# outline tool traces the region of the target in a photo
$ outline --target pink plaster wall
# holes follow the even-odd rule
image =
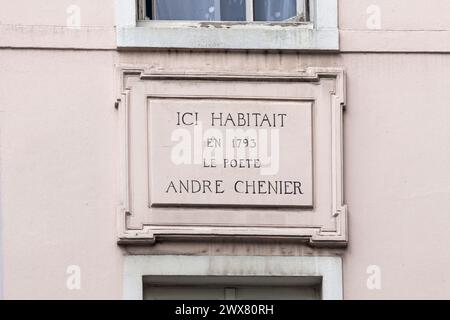
[[[348,76],[347,109],[345,116],[345,191],[350,213],[350,244],[344,252],[344,294],[346,299],[379,298],[450,298],[450,251],[446,248],[450,240],[450,171],[447,166],[450,161],[450,94],[448,78],[450,71],[450,50],[443,41],[417,42],[415,37],[425,29],[435,39],[450,39],[449,1],[436,0],[426,6],[428,13],[424,15],[424,2],[417,0],[340,1],[340,20],[343,53],[336,55],[304,54],[279,54],[128,52],[114,52],[114,1],[31,1],[2,1],[0,16],[0,202],[2,230],[3,289],[5,298],[101,298],[114,299],[122,296],[122,253],[116,244],[116,208],[118,200],[117,114],[113,106],[116,96],[114,71],[117,64],[146,63],[155,67],[254,71],[291,70],[300,66],[344,66]],[[152,249],[161,253],[204,252],[204,247],[228,254],[247,251],[261,254],[282,253],[283,244],[270,249],[260,249],[241,243],[218,245],[206,244],[200,249],[181,244],[177,246],[158,245]],[[82,30],[77,33],[64,28],[67,4],[79,4],[82,9]],[[374,33],[365,29],[366,7],[377,3],[382,9],[382,29]],[[66,268],[74,263],[82,269],[82,290],[73,292],[66,288]],[[366,268],[371,265],[380,266],[382,273],[382,290],[368,290]],[[396,39],[389,30],[403,31]],[[304,249],[309,254],[319,254],[318,250]],[[18,25],[28,25],[32,28],[20,29]],[[36,29],[47,37],[44,42]]]
[[[117,120],[114,108],[113,79],[113,52],[63,52],[24,50],[0,50],[0,60],[1,152],[1,200],[4,277],[4,293],[6,298],[121,298],[121,253],[115,244],[116,238],[115,212],[117,191],[116,174],[117,166],[115,145],[117,133]],[[80,265],[82,272],[82,291],[69,291],[66,287],[66,268],[70,265]]]
[[[72,5],[78,6],[81,10],[81,26],[99,26],[110,27],[115,25],[115,13],[114,0],[56,0],[40,1],[18,0],[13,1],[1,0],[2,9],[0,12],[0,20],[1,24],[52,26],[65,26],[67,19],[67,9]]]
[[[382,30],[385,32],[389,30],[449,30],[450,22],[450,16],[448,13],[450,10],[450,2],[446,0],[434,0],[431,2],[426,2],[419,0],[339,0],[340,15],[339,20],[341,29],[358,29],[362,30],[367,29],[368,8],[371,6],[379,6],[381,14]]]

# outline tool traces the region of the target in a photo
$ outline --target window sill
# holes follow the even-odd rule
[[[165,48],[188,49],[219,49],[242,50],[312,50],[335,51],[339,50],[339,33],[337,29],[315,29],[313,23],[254,23],[200,22],[143,21],[137,23],[137,26],[119,27],[117,31],[117,48]]]

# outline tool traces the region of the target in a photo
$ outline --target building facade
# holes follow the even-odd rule
[[[4,299],[152,299],[169,298],[255,299],[264,298],[309,299],[446,299],[450,298],[450,169],[450,80],[450,1],[435,0],[426,7],[420,0],[357,0],[265,1],[198,1],[195,8],[187,2],[116,0],[52,0],[44,2],[4,1],[0,13],[0,272],[0,291]],[[234,156],[221,147],[229,141]]]

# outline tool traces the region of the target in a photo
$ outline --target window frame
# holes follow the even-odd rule
[[[297,17],[302,17],[304,22],[308,22],[310,17],[308,11],[310,0],[296,0],[296,7]],[[162,20],[156,20],[152,17],[148,17],[146,13],[147,11],[147,0],[137,0],[138,2],[137,11],[138,9],[137,16],[138,21],[160,21]],[[254,0],[246,0],[246,21],[214,21],[217,22],[226,22],[241,23],[256,22],[254,19]],[[152,0],[152,10],[155,6],[155,0]],[[178,20],[172,20],[173,22]],[[151,11],[154,13],[154,10]]]
[[[310,21],[304,22],[269,21],[263,22],[183,21],[145,20],[139,20],[139,13],[138,0],[116,0],[117,40],[117,47],[122,50],[129,49],[213,49],[236,50],[268,50],[339,51],[338,8],[338,0],[309,0],[309,11]]]
[[[143,287],[145,276],[195,276],[199,277],[208,276],[262,276],[266,277],[287,276],[298,279],[302,278],[306,280],[312,277],[322,277],[321,296],[322,300],[343,300],[342,267],[342,258],[337,256],[194,256],[172,255],[129,255],[124,257],[123,268],[123,300],[142,300],[144,292]],[[228,268],[222,266],[233,266]]]

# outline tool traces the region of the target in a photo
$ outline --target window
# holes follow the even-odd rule
[[[278,21],[285,22],[306,21],[308,17],[308,7],[309,1],[305,0],[140,0],[140,20],[176,20],[199,21],[225,21],[229,22],[250,21]]]
[[[116,0],[117,26],[117,45],[119,49],[154,48],[197,49],[263,50],[296,50],[335,51],[339,50],[338,9],[338,0]]]
[[[332,257],[322,256],[311,257],[303,256],[215,256],[151,255],[129,255],[124,257],[123,272],[123,298],[127,300],[140,300],[147,298],[186,299],[185,293],[193,300],[202,299],[207,295],[209,299],[223,298],[248,299],[263,299],[266,294],[282,299],[295,298],[319,298],[325,300],[342,300],[342,259],[336,256]],[[259,286],[261,290],[255,291],[255,285]],[[194,284],[198,288],[191,288]],[[184,285],[184,290],[179,288]],[[205,286],[210,290],[204,290]]]

